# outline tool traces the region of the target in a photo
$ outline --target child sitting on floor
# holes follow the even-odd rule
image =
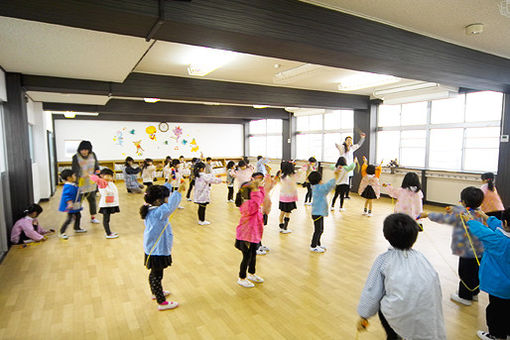
[[[358,307],[358,313],[360,317],[358,324],[358,331],[366,330],[368,318],[378,313],[381,322],[387,334],[387,339],[428,339],[441,340],[446,339],[442,308],[442,299],[441,288],[438,274],[422,253],[411,248],[418,236],[418,226],[415,220],[406,214],[391,214],[385,219],[383,229],[384,236],[392,246],[389,250],[378,256],[373,265],[363,289]]]
[[[46,240],[45,235],[55,231],[52,229],[46,230],[41,227],[38,222],[37,217],[41,214],[43,210],[41,206],[37,204],[31,204],[24,212],[24,216],[15,223],[11,231],[11,242],[14,244],[20,244],[33,242],[37,242]]]

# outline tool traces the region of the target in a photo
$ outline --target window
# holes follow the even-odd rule
[[[352,136],[354,114],[354,110],[327,110],[324,114],[305,116],[298,116],[296,119],[296,159],[305,160],[312,156],[321,161],[336,162],[339,154],[334,144],[342,144],[346,136]]]
[[[30,158],[32,163],[35,163],[34,145],[33,126],[30,124],[28,124],[28,128],[29,146],[29,150]]]
[[[248,141],[249,155],[253,157],[260,155],[271,158],[282,158],[282,133],[283,121],[278,119],[272,119],[264,120],[260,120],[250,121],[249,126],[249,136]]]
[[[398,158],[401,166],[462,171],[497,171],[499,148],[500,124],[503,94],[495,92],[485,91],[458,95],[454,98],[399,105],[380,105],[378,112],[377,143],[377,160],[387,162],[391,159]]]

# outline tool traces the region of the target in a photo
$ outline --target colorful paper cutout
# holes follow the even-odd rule
[[[150,139],[156,141],[156,134],[157,130],[155,126],[148,126],[146,129],[146,133],[149,134]]]
[[[133,143],[136,147],[136,154],[139,156],[143,155],[143,152],[144,150],[141,145],[141,140],[137,140],[139,141],[133,141]]]

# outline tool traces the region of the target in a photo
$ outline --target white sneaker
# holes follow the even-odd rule
[[[497,338],[491,335],[487,332],[479,330],[478,332],[477,330],[477,335],[480,339],[485,340],[497,340]]]
[[[192,199],[191,198],[187,198],[187,201],[192,201]]]
[[[305,202],[304,205],[312,205],[312,203],[310,202]]]
[[[172,294],[170,293],[172,292],[167,291],[163,291],[165,297],[166,297]],[[152,300],[156,300],[156,296],[154,295],[152,295]]]
[[[117,233],[113,232],[109,235],[104,236],[108,239],[112,239],[120,237],[119,236]]]
[[[264,245],[261,246],[262,250],[263,250],[267,252],[271,251],[269,250],[271,249]]]
[[[74,229],[74,232],[77,233],[83,233],[87,232],[87,230],[82,228],[78,229]]]
[[[267,254],[265,250],[261,249],[261,247],[259,247],[256,251],[256,255],[262,255],[260,256],[265,255]]]
[[[326,251],[320,247],[314,247],[316,248],[310,247],[310,251],[317,253],[323,253]]]
[[[464,305],[469,306],[472,304],[472,301],[465,299],[461,298],[457,293],[453,293],[452,295],[451,293],[450,299],[453,301],[460,303]]]
[[[59,238],[66,240],[70,237],[68,235],[64,233],[60,233],[59,236]]]
[[[362,215],[365,216],[369,214],[365,211],[363,211]]]
[[[255,274],[248,274],[247,279],[251,281],[252,282],[259,283],[263,283],[264,281],[264,279],[260,277]]]
[[[477,295],[473,295],[472,300],[474,301],[478,301],[479,300],[479,296]]]
[[[320,248],[326,251],[328,249],[324,246],[317,246]]]
[[[251,288],[255,286],[253,283],[246,279],[243,279],[239,278],[237,282],[240,286],[247,288]]]
[[[177,307],[178,307],[178,303],[173,301],[166,301],[161,304],[158,304],[158,310],[161,311],[173,309]]]
[[[339,211],[342,211],[340,212],[345,211],[347,210],[344,208],[340,208]]]
[[[367,213],[366,216],[368,217],[372,217],[373,216],[372,213]]]
[[[330,208],[330,211],[334,211],[334,207],[332,205]]]
[[[231,203],[235,203],[235,201],[233,200],[228,201]]]
[[[290,229],[284,229],[280,228],[280,233],[284,234],[288,234],[292,232]]]
[[[90,223],[97,224],[102,223],[96,218],[92,218],[94,219],[91,219]]]
[[[182,206],[178,206],[178,209],[184,209],[184,207]]]
[[[203,226],[204,225],[208,225],[212,223],[208,221],[198,221],[198,224]]]

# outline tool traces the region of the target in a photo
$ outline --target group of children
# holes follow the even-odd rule
[[[384,219],[383,234],[393,248],[376,258],[367,280],[358,307],[360,318],[358,330],[366,329],[369,317],[378,314],[389,339],[446,339],[441,303],[441,292],[438,274],[426,258],[412,247],[423,227],[417,222],[424,217],[439,223],[452,225],[452,254],[459,256],[459,289],[450,296],[452,300],[470,306],[482,289],[490,295],[486,313],[489,332],[478,331],[480,339],[505,339],[510,333],[504,315],[510,308],[510,225],[510,213],[505,210],[494,184],[494,175],[490,173],[482,174],[483,188],[467,187],[460,194],[461,205],[447,208],[445,213],[423,212],[423,195],[417,173],[411,172],[406,174],[399,189],[379,182],[381,166],[369,165],[365,158],[361,170],[362,178],[358,192],[365,200],[363,215],[372,216],[373,200],[379,198],[382,190],[396,200],[395,213]],[[126,182],[127,192],[141,192],[143,187],[136,178],[140,172],[146,189],[144,196],[145,203],[139,210],[145,224],[144,240],[145,266],[150,270],[149,284],[160,311],[178,307],[176,302],[166,301],[169,292],[163,290],[161,283],[164,269],[172,264],[171,252],[173,235],[169,218],[178,207],[186,188],[184,178],[189,176],[190,184],[189,196],[194,185],[193,201],[198,205],[198,225],[211,224],[205,218],[206,207],[210,202],[211,185],[223,182],[212,173],[209,159],[204,163],[199,159],[194,159],[187,174],[184,159],[169,160],[163,169],[166,185],[153,185],[156,167],[149,158],[140,169],[135,166],[132,158],[128,157],[124,171]],[[236,231],[235,247],[243,253],[237,283],[243,287],[250,288],[265,281],[256,274],[256,256],[265,254],[269,249],[261,244],[263,233],[271,207],[270,192],[276,183],[280,184],[279,210],[279,231],[283,234],[290,234],[289,224],[292,211],[297,208],[298,192],[297,188],[298,176],[294,163],[283,161],[279,172],[273,177],[266,161],[260,157],[256,171],[247,161],[229,162],[226,168],[227,202],[234,202],[239,207],[241,216]],[[309,158],[304,185],[307,189],[306,203],[311,202],[311,216],[314,227],[310,248],[311,252],[322,253],[327,249],[320,243],[324,227],[324,219],[340,197],[340,212],[349,189],[349,175],[359,163],[355,157],[349,165],[345,157],[340,157],[335,165],[334,178],[324,183],[314,158]],[[100,194],[99,211],[103,216],[103,224],[106,238],[115,238],[119,235],[109,229],[110,215],[120,212],[118,191],[113,181],[114,171],[104,168],[98,174],[80,174],[96,184]],[[74,220],[74,230],[78,233],[87,232],[80,225],[83,196],[78,187],[75,172],[65,169],[60,174],[65,182],[59,209],[68,215],[59,232],[61,239],[67,239],[66,229]],[[12,231],[11,241],[16,244],[30,241],[42,241],[49,232],[38,225],[37,218],[43,209],[37,205],[31,205],[25,212],[25,217],[17,221]],[[326,197],[336,189],[330,206]],[[234,201],[234,186],[238,192]]]

